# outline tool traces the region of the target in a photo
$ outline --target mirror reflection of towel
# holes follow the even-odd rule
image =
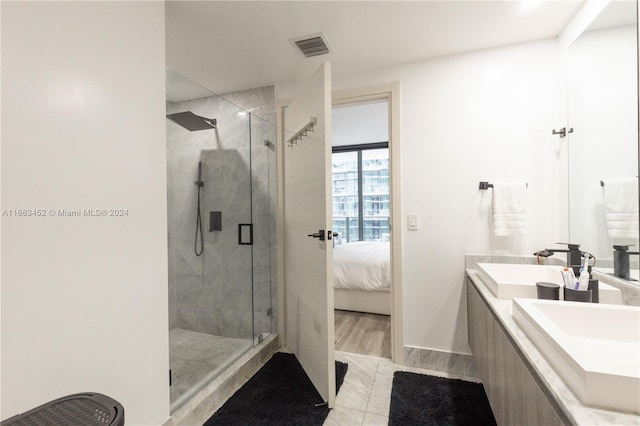
[[[492,193],[492,215],[493,229],[496,236],[521,235],[525,233],[526,215],[526,183],[494,183]]]
[[[639,232],[638,201],[638,182],[637,178],[626,178],[624,179],[612,179],[603,181],[604,201],[603,200],[606,225],[610,237],[615,238],[638,238]]]

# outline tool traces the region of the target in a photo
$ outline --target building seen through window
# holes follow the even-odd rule
[[[334,152],[332,157],[333,205],[333,230],[341,235],[342,243],[357,241],[381,241],[388,240],[389,234],[389,161],[388,148],[376,149],[360,149],[356,148],[348,151]]]

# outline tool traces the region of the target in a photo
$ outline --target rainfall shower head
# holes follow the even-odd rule
[[[184,112],[169,114],[165,117],[176,123],[190,131],[207,130],[216,128],[216,119],[211,119],[207,118],[197,115],[190,111]]]

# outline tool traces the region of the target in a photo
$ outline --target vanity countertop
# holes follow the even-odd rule
[[[640,425],[640,415],[626,413],[590,407],[585,405],[577,398],[551,366],[533,343],[515,322],[512,316],[512,299],[497,299],[479,278],[475,269],[466,269],[467,274],[477,290],[498,319],[512,341],[516,344],[528,363],[537,371],[544,385],[543,391],[554,400],[563,411],[567,418],[571,419],[574,424],[581,425]]]

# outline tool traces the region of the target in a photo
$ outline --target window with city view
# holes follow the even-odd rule
[[[333,230],[341,235],[342,243],[357,241],[387,241],[389,237],[389,158],[387,147],[379,148],[379,146],[389,146],[386,143],[361,148],[351,147],[333,153],[332,159],[333,203]]]

